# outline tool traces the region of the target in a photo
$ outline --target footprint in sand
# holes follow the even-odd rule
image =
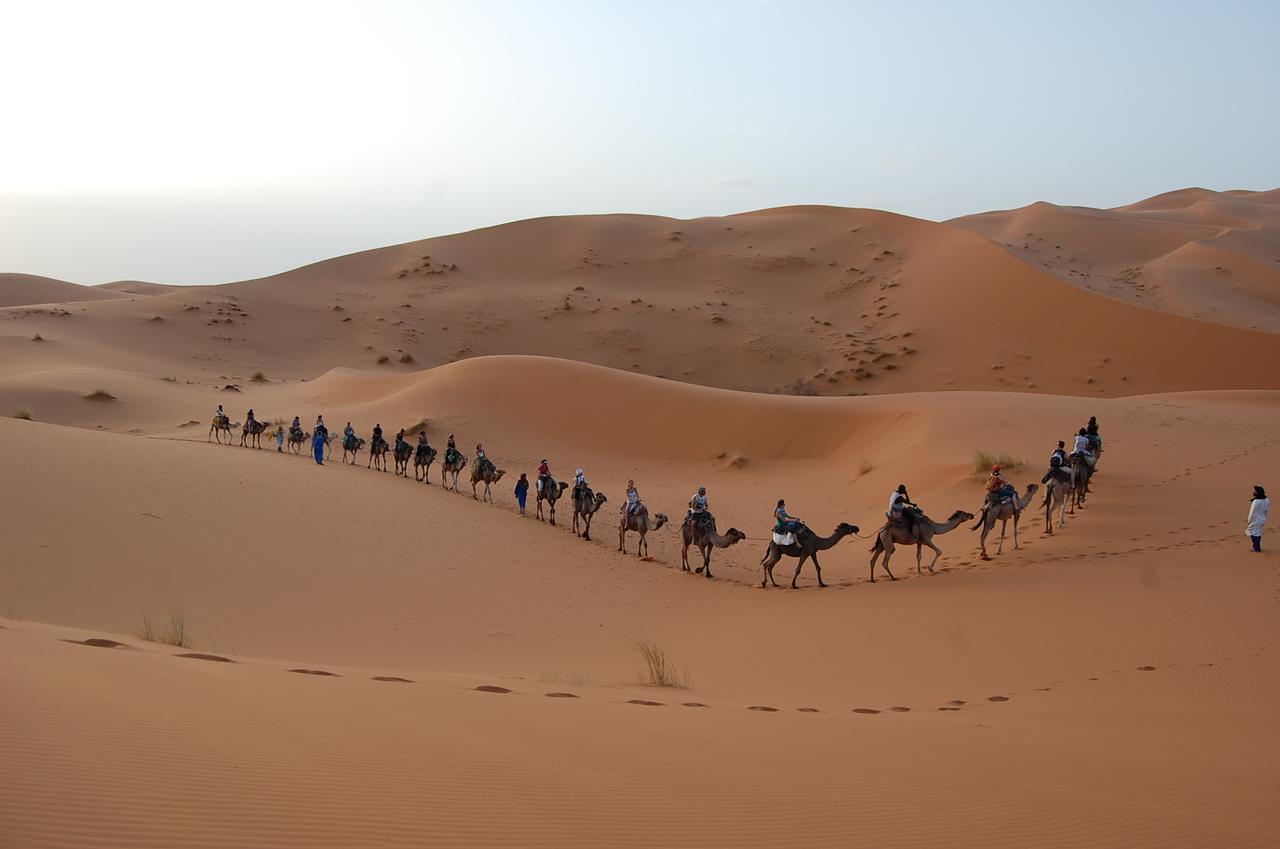
[[[888,710],[895,712],[910,712],[912,708],[904,706],[891,706]]]
[[[868,715],[872,715],[879,714],[882,712],[878,709],[864,708],[855,708],[851,711],[854,713]]]
[[[705,708],[708,706],[704,704],[696,702],[684,702],[681,706],[692,708]]]
[[[813,713],[818,713],[821,711],[819,709],[810,707],[801,707],[796,709],[798,712]]]
[[[235,663],[231,659],[221,656],[211,654],[199,653],[182,653],[175,655],[176,657],[202,660],[225,663]]]
[[[992,695],[994,696],[989,696],[987,700],[991,702],[1005,702],[1009,701],[1009,697],[1000,695]]]
[[[1156,667],[1149,665],[1145,665],[1143,666],[1137,667],[1137,671],[1155,671]]]
[[[495,685],[481,685],[474,688],[476,691],[489,693],[508,694],[513,692],[512,690]]]
[[[566,692],[551,692],[544,695],[549,698],[570,699],[576,699],[580,697],[575,694]]]
[[[289,672],[293,673],[327,677],[342,677],[334,673],[324,670],[300,668],[286,670]]]
[[[776,712],[779,710],[777,708],[769,706],[757,705],[752,705],[746,709],[753,711],[772,712]]]
[[[112,649],[117,648],[130,648],[129,646],[114,640],[103,638],[89,638],[84,640],[74,640],[66,639],[64,642],[80,645]]]
[[[394,676],[373,676],[371,680],[375,681],[384,682],[409,683],[413,683],[410,679]]]
[[[965,700],[954,699],[947,702],[948,707],[949,706],[957,707],[966,704]]]
[[[960,707],[948,706],[941,706],[936,709],[939,711],[960,711],[961,709]]]
[[[628,704],[647,706],[663,706],[663,704],[659,702],[640,699],[633,699],[626,702]]]

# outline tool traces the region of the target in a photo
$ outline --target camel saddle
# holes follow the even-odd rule
[[[461,456],[457,449],[451,447],[447,449],[444,462],[449,465],[454,464]]]

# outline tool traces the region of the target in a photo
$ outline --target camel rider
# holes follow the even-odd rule
[[[477,469],[483,474],[491,464],[485,453],[482,443],[477,443],[476,450]]]
[[[1075,438],[1074,443],[1073,453],[1081,455],[1091,469],[1095,466],[1096,458],[1093,453],[1090,439],[1085,428],[1081,428]]]
[[[371,442],[371,451],[375,449],[380,445],[385,445],[385,441],[383,435],[383,430],[380,423],[373,428]]]
[[[328,433],[327,428],[324,423],[322,416],[318,415],[314,430],[315,435],[320,438],[327,439]]]
[[[405,434],[405,430],[402,428],[397,432],[395,443],[395,453],[399,455],[402,446],[408,447],[407,443],[404,438]]]
[[[1050,468],[1054,469],[1067,466],[1067,455],[1065,449],[1065,444],[1063,440],[1058,440],[1056,449],[1052,453],[1050,459]]]
[[[691,498],[689,504],[689,509],[686,519],[686,524],[695,524],[699,522],[705,522],[709,515],[708,508],[708,501],[705,486],[700,486],[697,491]]]
[[[452,466],[460,456],[457,450],[455,438],[454,434],[450,434],[447,441],[447,446],[445,459],[445,463]]]
[[[256,422],[255,414],[253,409],[249,408],[246,415],[246,426],[250,426]]]
[[[908,532],[914,534],[915,524],[921,513],[918,507],[910,498],[905,484],[900,484],[891,494],[888,510],[886,514],[891,524],[901,523],[907,528]]]
[[[626,490],[626,502],[623,508],[623,512],[624,518],[628,520],[635,515],[640,505],[640,498],[634,480],[628,480]]]
[[[541,493],[544,488],[544,483],[550,484],[552,477],[547,458],[543,458],[537,470],[536,487],[537,492]]]
[[[1099,432],[1099,427],[1096,418],[1091,416],[1085,428],[1086,434],[1090,438],[1091,448],[1096,452],[1101,447],[1102,443]]]
[[[219,404],[214,417],[215,423],[220,424],[224,424],[227,422],[228,418],[223,409],[223,405]]]
[[[303,431],[300,421],[300,417],[295,416],[291,424],[290,429],[291,435],[300,439]]]
[[[418,434],[418,445],[420,449],[424,449],[429,448],[429,443],[426,431],[424,430]]]
[[[585,477],[583,468],[578,468],[575,473],[575,479],[573,489],[573,496],[575,501],[582,495],[589,490],[589,485]]]
[[[997,464],[992,467],[992,472],[986,484],[987,503],[997,503],[1007,497],[1012,498],[1016,496],[1016,488],[1003,477],[1001,464]]]
[[[789,533],[793,533],[801,527],[802,521],[798,518],[789,515],[786,509],[785,500],[781,498],[778,502],[774,512],[775,524],[773,533],[783,535]]]
[[[344,448],[349,448],[355,444],[355,431],[350,421],[349,420],[343,430],[344,444]]]

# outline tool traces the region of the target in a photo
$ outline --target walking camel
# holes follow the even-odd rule
[[[210,438],[222,445],[222,437],[225,432],[226,438],[226,444],[230,445],[231,441],[231,432],[241,426],[239,422],[231,422],[227,416],[220,417],[214,416],[211,422],[208,441]]]
[[[369,459],[367,463],[367,468],[379,469],[384,472],[387,472],[386,461],[386,454],[388,453],[389,447],[385,439],[377,439],[370,446]]]
[[[415,450],[414,461],[415,480],[420,480],[425,483],[429,483],[429,467],[434,461],[438,453],[436,449],[427,445],[419,444]]]
[[[478,464],[472,468],[471,483],[473,490],[473,499],[492,503],[490,488],[492,484],[496,483],[505,475],[505,470],[498,469],[491,463],[486,464]],[[475,491],[479,483],[484,483],[483,498],[479,497]]]
[[[982,530],[980,539],[981,555],[983,559],[990,559],[985,546],[985,540],[997,521],[1001,521],[1001,533],[997,549],[997,555],[1001,554],[1008,520],[1013,519],[1014,526],[1013,530],[1014,550],[1020,549],[1017,537],[1020,513],[1028,507],[1039,488],[1039,484],[1029,484],[1023,496],[1015,496],[1009,501],[1002,501],[998,503],[988,503],[978,523],[970,529],[977,530],[980,526]]]
[[[570,485],[566,482],[557,482],[551,478],[547,478],[537,492],[536,509],[536,516],[540,521],[544,520],[543,509],[543,500],[549,504],[549,515],[547,519],[550,525],[556,525],[556,502]]]
[[[707,516],[703,521],[697,522],[686,519],[682,526],[682,571],[691,572],[688,560],[688,550],[691,545],[697,548],[701,553],[704,561],[703,565],[696,568],[695,573],[704,574],[708,579],[713,577],[710,566],[712,548],[727,548],[746,538],[744,533],[732,527],[722,536],[717,533],[714,517]]]
[[[1075,492],[1070,469],[1059,466],[1048,471],[1041,482],[1047,485],[1043,505],[1045,509],[1045,534],[1053,535],[1053,514],[1056,509],[1059,514],[1059,528],[1065,528],[1065,517],[1069,501],[1074,508]]]
[[[468,462],[467,457],[460,452],[455,450],[453,460],[447,459],[443,461],[441,466],[442,474],[442,482],[445,486],[453,491],[457,492],[459,475]],[[452,481],[450,484],[445,477],[449,474],[452,474]],[[448,452],[445,457],[448,458]]]
[[[761,586],[766,589],[770,584],[775,587],[779,586],[773,578],[773,569],[783,556],[800,558],[791,583],[792,590],[797,588],[796,580],[799,576],[806,560],[812,559],[817,576],[819,587],[825,588],[827,584],[822,580],[820,564],[817,557],[817,552],[833,548],[843,537],[860,532],[856,525],[841,522],[829,537],[818,537],[808,526],[800,525],[794,532],[795,543],[782,545],[770,540],[764,557],[761,562],[764,576]]]
[[[583,540],[589,540],[590,525],[594,515],[607,500],[605,493],[594,493],[589,489],[585,489],[574,495],[573,531],[575,535],[579,535],[579,518],[583,520],[583,529],[580,535]]]
[[[407,478],[408,469],[408,465],[413,453],[413,447],[407,442],[402,441],[397,444],[393,451],[393,457],[395,472],[396,476],[403,476]]]
[[[637,557],[645,557],[648,553],[647,532],[658,530],[670,520],[665,513],[649,514],[647,507],[642,504],[637,506],[636,512],[628,516],[624,513],[620,520],[619,535],[619,551],[625,554],[625,539],[627,531],[633,531],[639,533],[639,540],[637,546]]]
[[[350,465],[355,465],[358,453],[363,447],[365,443],[364,439],[353,435],[343,439],[343,449],[342,462],[347,463],[347,454],[351,455]]]
[[[1085,497],[1089,490],[1089,485],[1092,474],[1092,470],[1086,458],[1078,452],[1070,457],[1070,469],[1072,490],[1071,511],[1073,516],[1078,505],[1083,510],[1085,506]]]
[[[268,425],[264,422],[253,420],[245,423],[241,433],[240,442],[241,447],[247,447],[246,442],[250,446],[261,449],[260,438],[263,433],[267,430]]]
[[[303,446],[311,442],[311,433],[298,430],[291,429],[287,438],[287,446],[290,452],[295,454],[299,454]]]
[[[975,518],[973,514],[957,509],[945,523],[937,523],[925,516],[917,518],[913,529],[909,530],[905,525],[896,525],[888,523],[879,531],[872,549],[872,556],[870,562],[870,582],[875,582],[874,572],[877,560],[883,552],[882,567],[891,580],[897,580],[888,566],[896,545],[915,545],[917,550],[917,574],[921,574],[922,548],[926,546],[934,551],[935,555],[929,566],[930,573],[943,552],[932,540],[934,536],[948,533],[966,522]]]

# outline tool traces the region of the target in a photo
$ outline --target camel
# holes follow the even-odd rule
[[[492,503],[490,487],[501,479],[506,471],[498,468],[491,463],[478,463],[473,467],[471,475],[471,483],[473,490],[473,499],[482,500],[476,493],[476,488],[479,483],[484,483],[483,500]]]
[[[231,432],[240,427],[240,422],[231,422],[227,416],[220,417],[214,416],[211,422],[211,426],[208,437],[222,445],[222,437],[225,432],[228,446],[231,442]]]
[[[448,488],[456,492],[458,491],[458,481],[460,473],[467,464],[468,458],[460,452],[455,449],[454,454],[454,459],[452,463],[447,460],[443,461],[441,466],[442,474],[442,483]],[[445,476],[452,473],[452,484],[448,483]],[[446,451],[446,458],[450,455]]]
[[[573,530],[575,535],[579,535],[579,517],[583,519],[583,529],[580,535],[583,540],[589,540],[590,525],[594,515],[607,500],[604,493],[594,493],[589,489],[584,489],[574,496]]]
[[[639,535],[639,541],[637,545],[637,556],[644,558],[648,553],[647,532],[658,530],[670,520],[665,513],[657,513],[650,516],[646,507],[640,503],[634,513],[629,516],[624,512],[620,519],[619,536],[619,551],[625,554],[625,536],[628,531],[636,531]]]
[[[419,480],[429,484],[429,467],[434,461],[437,455],[437,450],[427,445],[419,444],[415,450],[414,459],[415,480]]]
[[[311,443],[311,433],[291,429],[287,436],[287,446],[289,451],[295,454],[299,454],[303,445]]]
[[[261,448],[260,439],[261,435],[267,430],[268,426],[265,422],[255,420],[246,422],[242,430],[240,441],[241,447],[247,447],[246,442],[251,447]]]
[[[387,472],[386,461],[386,455],[389,450],[389,446],[385,439],[377,439],[370,445],[370,455],[367,464],[367,468],[377,468],[384,472]]]
[[[983,559],[990,559],[985,546],[985,540],[997,521],[1001,521],[1001,534],[997,549],[997,555],[1001,554],[1008,520],[1012,518],[1014,523],[1013,536],[1015,551],[1020,549],[1017,536],[1020,514],[1029,505],[1039,488],[1039,484],[1029,484],[1024,495],[1020,497],[1015,496],[1011,502],[989,503],[985,504],[979,521],[970,530],[976,530],[982,526],[982,533],[980,539],[981,555]]]
[[[557,482],[549,477],[537,491],[536,512],[537,517],[540,521],[544,520],[543,511],[543,500],[547,501],[549,508],[549,524],[555,526],[556,512],[555,504],[569,486],[567,482]]]
[[[917,550],[917,574],[921,574],[922,547],[926,546],[934,551],[935,555],[929,567],[930,572],[934,571],[935,565],[942,553],[939,547],[931,541],[934,536],[948,533],[966,522],[975,518],[973,514],[957,509],[945,523],[938,523],[925,516],[918,517],[911,533],[905,525],[886,524],[877,534],[876,541],[871,550],[872,556],[870,562],[870,582],[875,583],[874,571],[877,559],[883,553],[882,567],[891,580],[896,580],[889,568],[889,563],[896,545],[915,545]]]
[[[409,462],[413,454],[413,447],[406,441],[400,441],[395,447],[393,451],[393,457],[395,472],[396,476],[407,476]]]
[[[343,439],[343,449],[342,462],[347,463],[347,454],[351,455],[350,465],[355,465],[358,453],[365,444],[365,440],[353,435]]]
[[[1059,513],[1059,528],[1065,528],[1065,518],[1068,502],[1072,503],[1074,508],[1075,491],[1073,486],[1071,471],[1067,468],[1059,466],[1048,471],[1041,482],[1046,485],[1046,492],[1043,504],[1045,511],[1045,534],[1053,535],[1053,525],[1052,518],[1055,508]]]
[[[821,576],[821,568],[816,553],[833,547],[846,536],[858,533],[859,529],[856,525],[841,522],[830,536],[825,538],[819,537],[808,527],[801,525],[794,531],[795,542],[789,545],[781,546],[770,539],[764,558],[760,561],[765,575],[761,585],[765,589],[770,585],[778,586],[773,578],[773,569],[783,556],[798,557],[799,561],[791,585],[792,590],[797,588],[796,582],[806,560],[812,559],[817,575],[818,585],[823,588],[827,586]]]
[[[1072,487],[1071,512],[1073,516],[1077,506],[1084,510],[1085,497],[1089,488],[1089,484],[1092,474],[1092,470],[1083,454],[1076,453],[1071,456],[1070,461],[1071,483]]]
[[[702,554],[704,563],[693,571],[704,575],[708,578],[713,578],[710,568],[711,550],[715,548],[726,548],[746,538],[744,533],[732,527],[722,536],[717,533],[714,518],[708,515],[703,522],[693,522],[690,518],[686,519],[682,526],[682,571],[689,572],[688,550],[691,545],[697,548]]]

